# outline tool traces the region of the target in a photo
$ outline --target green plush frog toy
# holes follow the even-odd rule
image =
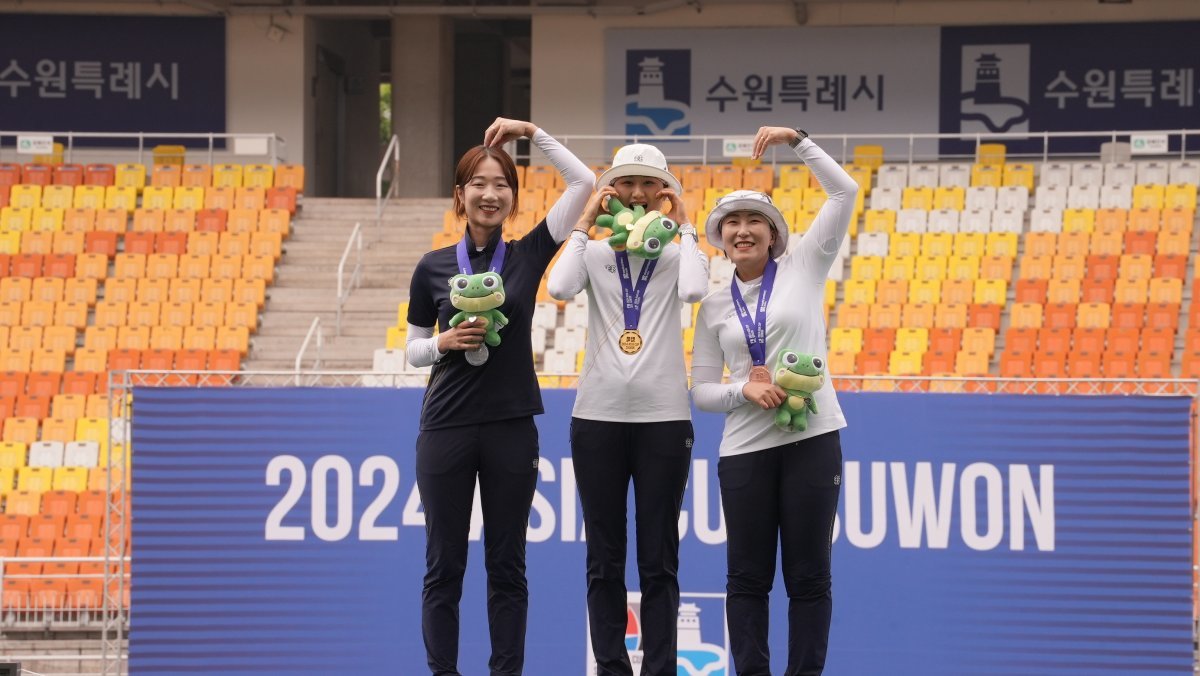
[[[498,346],[501,341],[498,330],[508,324],[508,319],[498,308],[504,303],[505,295],[501,276],[493,271],[469,275],[462,274],[456,275],[449,280],[451,304],[460,311],[451,318],[449,324],[452,329],[462,322],[481,319],[485,327],[484,342],[490,346]]]
[[[778,358],[774,378],[775,384],[784,390],[788,395],[785,401],[778,407],[774,422],[777,426],[788,432],[807,430],[807,412],[818,413],[817,407],[813,393],[824,385],[825,379],[824,362],[820,357],[783,349]]]
[[[625,207],[616,197],[608,199],[609,214],[600,214],[595,225],[613,230],[613,235],[608,238],[609,245],[616,251],[627,251],[631,254],[650,260],[656,259],[661,255],[665,248],[679,232],[679,224],[657,211],[646,212],[642,206],[636,205],[631,208]]]

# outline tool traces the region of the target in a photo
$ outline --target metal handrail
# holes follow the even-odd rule
[[[375,239],[381,238],[382,233],[382,226],[383,214],[390,199],[397,191],[399,172],[400,148],[398,135],[393,134],[383,154],[376,176],[375,192],[377,202]],[[384,174],[391,159],[391,181],[385,194],[382,187]]]
[[[323,346],[324,339],[320,324],[320,317],[316,316],[313,320],[295,359],[294,366],[295,382],[297,386],[301,386],[301,379],[302,361],[315,332],[316,338],[316,345],[317,355],[313,369],[321,369],[321,353]]]
[[[1181,139],[1178,158],[1187,159],[1188,139],[1200,136],[1200,129],[1159,130],[1129,130],[1054,132],[940,133],[853,133],[849,134],[813,133],[811,137],[821,142],[832,155],[832,142],[841,142],[840,161],[845,164],[850,154],[851,143],[893,140],[908,140],[908,164],[917,161],[915,143],[919,140],[956,140],[973,141],[977,150],[981,143],[1008,140],[1029,140],[1042,142],[1041,156],[1044,162],[1050,157],[1049,146],[1051,140],[1066,138],[1102,138],[1115,142],[1122,138],[1140,134],[1164,134]],[[605,147],[637,142],[673,142],[660,147],[671,161],[698,161],[703,164],[709,164],[709,146],[712,141],[719,148],[724,140],[734,138],[752,138],[753,134],[663,135],[611,134],[560,134],[555,138],[568,147],[572,141],[606,141]],[[701,155],[672,153],[672,144],[680,142],[701,142]],[[773,167],[780,161],[791,161],[795,158],[789,151],[777,158],[776,153],[788,150],[774,145],[770,150],[770,163]],[[528,160],[533,154],[521,154],[515,158]],[[1009,154],[1014,158],[1024,155]],[[606,155],[599,159],[611,159]],[[1192,148],[1193,154],[1199,148]]]
[[[335,335],[340,336],[341,332],[343,308],[353,290],[358,287],[361,281],[362,268],[363,240],[361,232],[361,221],[354,227],[344,250],[338,266],[337,279],[337,303],[335,327]],[[349,283],[347,285],[344,280],[346,263],[352,250],[356,251],[356,259]]]
[[[3,140],[7,137],[13,137],[15,146],[16,137],[25,135],[65,137],[64,161],[70,162],[75,139],[137,139],[137,162],[144,163],[145,143],[147,139],[207,139],[208,164],[213,164],[215,140],[220,139],[264,139],[268,141],[272,165],[277,166],[284,153],[280,151],[286,147],[286,141],[275,133],[205,133],[183,132],[102,132],[54,131],[22,131],[0,130],[0,150],[3,150]]]

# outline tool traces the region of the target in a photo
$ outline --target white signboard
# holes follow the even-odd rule
[[[17,152],[20,154],[52,154],[54,145],[53,136],[18,136],[17,141]]]
[[[1145,155],[1164,154],[1168,153],[1168,134],[1134,134],[1130,136],[1131,154],[1136,155]]]
[[[761,125],[801,126],[816,138],[845,133],[938,133],[940,33],[936,27],[793,28],[695,29],[611,29],[606,32],[606,133],[631,137],[753,134]],[[700,154],[701,144],[655,139],[668,155]],[[881,143],[907,155],[908,140],[863,140],[857,143]],[[708,155],[717,157],[716,138],[707,143]]]
[[[723,139],[722,144],[722,152],[723,156],[728,158],[743,157],[751,157],[754,146],[754,137],[733,137]]]

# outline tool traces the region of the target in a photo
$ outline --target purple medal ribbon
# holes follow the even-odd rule
[[[615,253],[623,295],[623,308],[625,324],[625,330],[636,330],[639,324],[641,304],[650,279],[656,266],[657,259],[644,261],[636,286],[632,282],[632,275],[627,252],[619,251]]]
[[[775,280],[777,265],[775,261],[768,259],[763,275],[757,306],[757,315],[751,320],[748,308],[739,292],[736,279],[731,282],[731,289],[733,304],[744,334],[748,349],[754,366],[763,366],[766,362],[766,313]]]
[[[469,275],[474,274],[473,269],[468,256],[468,250],[469,234],[465,233],[463,238],[458,244],[456,248],[456,255],[458,264],[461,274]],[[503,239],[503,233],[501,233],[488,268],[490,272],[500,273],[503,267],[506,250],[506,245]]]

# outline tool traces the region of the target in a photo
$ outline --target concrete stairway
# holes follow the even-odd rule
[[[430,249],[432,237],[441,227],[444,210],[450,208],[450,199],[404,199],[391,201],[381,228],[376,227],[374,199],[304,198],[281,259],[273,286],[269,287],[262,321],[243,366],[247,371],[293,369],[297,354],[314,317],[320,316],[325,338],[321,356],[324,370],[371,370],[374,349],[385,346],[387,327],[397,322],[397,304],[407,298],[410,275],[422,255]],[[356,222],[363,224],[364,246],[361,285],[352,292],[343,312],[341,336],[335,336],[337,266]],[[305,355],[304,366],[310,368],[316,355],[314,342]],[[353,267],[354,253],[347,261],[347,274]]]

